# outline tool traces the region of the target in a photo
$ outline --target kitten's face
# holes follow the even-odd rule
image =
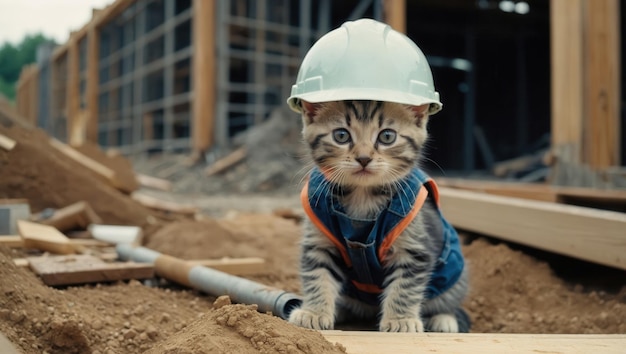
[[[329,180],[340,185],[364,187],[390,185],[406,176],[419,160],[421,149],[427,138],[426,126],[428,119],[427,113],[428,105],[418,106],[410,106],[394,103],[370,101],[338,101],[312,104],[302,101],[304,126],[303,135],[310,148],[313,159]]]

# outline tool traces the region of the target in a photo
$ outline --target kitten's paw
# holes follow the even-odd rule
[[[428,327],[430,331],[437,332],[458,333],[459,331],[458,323],[454,315],[450,314],[437,314],[430,319],[428,323]]]
[[[333,329],[334,325],[334,320],[333,316],[326,314],[318,314],[308,310],[300,309],[296,309],[291,312],[289,318],[289,322],[293,324],[297,325],[301,327],[319,330],[329,330]]]
[[[380,322],[379,326],[379,330],[383,332],[424,332],[424,326],[422,321],[418,318],[387,319],[383,318]]]

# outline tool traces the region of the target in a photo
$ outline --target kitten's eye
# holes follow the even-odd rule
[[[378,136],[378,141],[383,144],[388,145],[393,143],[396,139],[397,134],[394,130],[388,129],[384,129],[386,130],[381,131]]]
[[[339,128],[341,129],[335,129],[333,132],[333,137],[336,142],[340,144],[343,144],[348,143],[351,139],[350,133],[345,129],[343,128]]]

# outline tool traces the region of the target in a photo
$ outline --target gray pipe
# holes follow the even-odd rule
[[[197,265],[190,268],[187,274],[188,285],[194,288],[215,296],[228,295],[235,303],[257,304],[260,312],[270,312],[284,319],[288,319],[290,312],[301,305],[302,301],[298,295],[279,289],[261,284],[253,281],[232,275],[206,267]],[[118,244],[116,248],[119,258],[123,260],[131,260],[137,262],[155,264],[160,257],[170,257],[150,249],[142,247],[134,247],[129,244]]]

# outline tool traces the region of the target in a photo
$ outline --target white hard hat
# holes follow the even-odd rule
[[[407,36],[394,30],[388,25],[369,19],[363,19],[344,23],[341,27],[326,34],[313,45],[304,58],[298,73],[296,82],[292,87],[291,95],[287,101],[291,109],[301,113],[300,100],[313,103],[344,100],[372,100],[393,102],[418,106],[430,103],[429,113],[433,114],[441,110],[442,104],[439,99],[439,93],[435,91],[431,70],[423,53]]]

